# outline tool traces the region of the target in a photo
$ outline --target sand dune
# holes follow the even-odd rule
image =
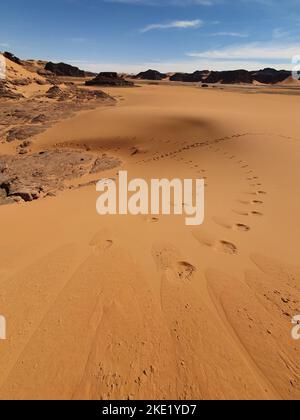
[[[298,196],[300,144],[297,97],[286,95],[250,94],[192,87],[144,85],[133,89],[104,89],[118,100],[117,106],[83,111],[72,117],[56,124],[35,137],[31,150],[36,152],[59,146],[106,153],[121,160],[120,167],[102,172],[101,177],[118,178],[118,169],[127,169],[130,177],[204,178],[206,183],[206,218],[203,227],[185,227],[181,216],[98,216],[95,209],[97,194],[94,186],[62,191],[57,197],[0,207],[1,232],[0,241],[0,313],[7,317],[9,339],[0,342],[0,399],[7,399],[140,399],[300,399],[299,343],[291,338],[291,317],[300,313],[299,222],[300,201]]]

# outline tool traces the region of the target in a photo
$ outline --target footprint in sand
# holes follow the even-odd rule
[[[255,196],[257,196],[257,192],[251,191],[252,192],[249,191],[247,192],[245,192],[245,194]]]
[[[249,216],[249,213],[245,211],[233,209],[232,211],[236,214],[242,216]]]
[[[207,234],[204,232],[194,231],[193,234],[195,238],[200,244],[210,248],[217,252],[230,255],[237,255],[238,253],[238,249],[236,245],[231,242],[226,240],[222,240],[214,239],[211,235]]]
[[[178,270],[177,271],[180,279],[185,280],[191,280],[193,275],[196,270],[196,268],[192,265],[189,263],[185,261],[179,261],[177,265]]]
[[[250,201],[242,200],[236,200],[241,204],[245,205],[249,205],[252,203]]]
[[[264,215],[260,212],[256,211],[252,211],[251,214],[255,216],[262,216]]]
[[[157,265],[158,269],[164,272],[170,272],[174,275],[174,280],[187,280],[191,281],[194,273],[196,272],[196,267],[186,261],[181,260],[179,251],[171,245],[167,244],[160,244],[154,246],[152,250],[152,255]]]
[[[95,235],[89,244],[93,249],[94,253],[98,253],[99,251],[103,251],[107,250],[113,246],[114,242],[110,237],[109,232],[105,230],[102,230],[95,234]]]
[[[246,232],[250,231],[251,229],[250,227],[246,225],[241,223],[237,223],[235,226],[235,229],[239,231]]]
[[[153,223],[157,223],[159,222],[159,218],[155,217],[148,217],[146,220],[147,222],[153,224]]]
[[[250,227],[242,223],[232,223],[228,222],[223,219],[219,218],[213,218],[214,222],[220,226],[225,228],[228,229],[235,230],[239,231],[246,232],[250,231]]]
[[[260,205],[264,204],[264,202],[260,200],[253,200],[252,203],[256,205]]]
[[[221,252],[226,254],[235,255],[238,253],[237,247],[232,243],[224,240],[220,240],[216,245],[216,249]]]

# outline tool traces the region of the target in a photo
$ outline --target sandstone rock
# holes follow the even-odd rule
[[[14,79],[10,82],[15,86],[27,86],[31,84],[31,80],[29,79],[24,78],[20,79]]]
[[[111,157],[104,155],[103,156],[96,159],[90,172],[91,173],[98,173],[105,170],[112,169],[119,166],[121,163],[121,161],[117,158]]]
[[[43,131],[43,128],[34,126],[22,126],[20,127],[15,127],[9,130],[6,136],[6,142],[10,142],[18,140],[19,141],[27,139],[36,135]]]
[[[40,114],[38,115],[31,120],[31,123],[36,124],[43,123],[47,121],[47,118],[45,114]]]
[[[66,98],[66,95],[64,91],[60,89],[60,87],[56,85],[52,87],[46,92],[46,97],[50,99],[61,99]]]
[[[65,189],[66,185],[64,181],[73,179],[77,179],[84,175],[86,175],[117,167],[121,164],[120,160],[111,156],[105,155],[95,158],[93,154],[77,150],[58,149],[54,150],[46,150],[38,153],[15,156],[5,156],[0,159],[0,204],[12,203],[12,199],[18,197],[27,202],[55,194]],[[20,148],[20,151],[26,149]]]
[[[22,94],[14,92],[9,86],[7,82],[3,81],[0,81],[0,98],[7,99],[15,100],[16,99],[18,100],[25,97]]]

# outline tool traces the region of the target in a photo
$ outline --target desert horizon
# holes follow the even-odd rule
[[[93,0],[86,11],[79,2],[62,8],[57,23],[61,44],[47,28],[49,17],[41,4],[35,12],[27,10],[27,20],[36,24],[31,33],[35,40],[40,32],[44,50],[25,35],[23,45],[15,29],[4,29],[12,40],[0,36],[0,147],[0,400],[98,400],[101,415],[200,415],[202,400],[300,400],[300,340],[299,185],[300,129],[298,118],[300,86],[295,33],[287,35],[281,20],[282,8],[275,1],[254,6],[252,2],[231,6],[244,20],[244,28],[235,27],[221,3],[175,2],[100,2],[103,15],[93,17],[90,12],[98,10],[99,4]],[[92,27],[94,39],[103,40],[96,55],[79,31],[67,41],[61,36],[77,22],[82,22],[87,36]],[[262,18],[262,35],[271,15],[274,23],[271,41],[253,40]],[[122,41],[117,26],[131,21]],[[127,71],[131,67],[141,70],[139,63],[163,63],[157,66],[145,66],[141,71]],[[99,62],[101,56],[104,64],[92,70],[87,61]],[[239,44],[220,43],[228,38],[239,38]],[[192,11],[203,14],[201,19],[192,18]],[[6,4],[6,16],[16,13]],[[192,61],[180,57],[181,48]],[[66,26],[71,12],[73,25]],[[208,41],[196,47],[204,36]],[[177,60],[183,67],[171,67]],[[141,21],[147,10],[150,16]],[[105,27],[99,29],[98,18]],[[158,18],[168,13],[171,18]]]

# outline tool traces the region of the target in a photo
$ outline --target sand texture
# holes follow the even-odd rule
[[[133,88],[107,88],[103,91],[115,100],[83,109],[77,108],[47,124],[51,108],[63,107],[64,102],[46,98],[44,94],[51,86],[39,86],[38,91],[23,90],[27,101],[39,100],[42,111],[36,110],[35,115],[44,114],[39,123],[49,125],[29,136],[31,142],[20,147],[24,139],[7,141],[8,131],[21,125],[12,119],[0,123],[2,138],[0,153],[3,204],[0,208],[0,311],[7,318],[8,338],[0,343],[0,399],[300,399],[300,343],[291,338],[291,318],[300,313],[299,215],[300,211],[299,185],[300,129],[297,95],[223,90],[190,86],[144,84]],[[187,227],[182,216],[99,216],[96,212],[96,181],[102,177],[117,179],[119,170],[127,170],[130,178],[205,178],[206,210],[205,223],[198,227]],[[10,108],[21,106],[10,102]]]

